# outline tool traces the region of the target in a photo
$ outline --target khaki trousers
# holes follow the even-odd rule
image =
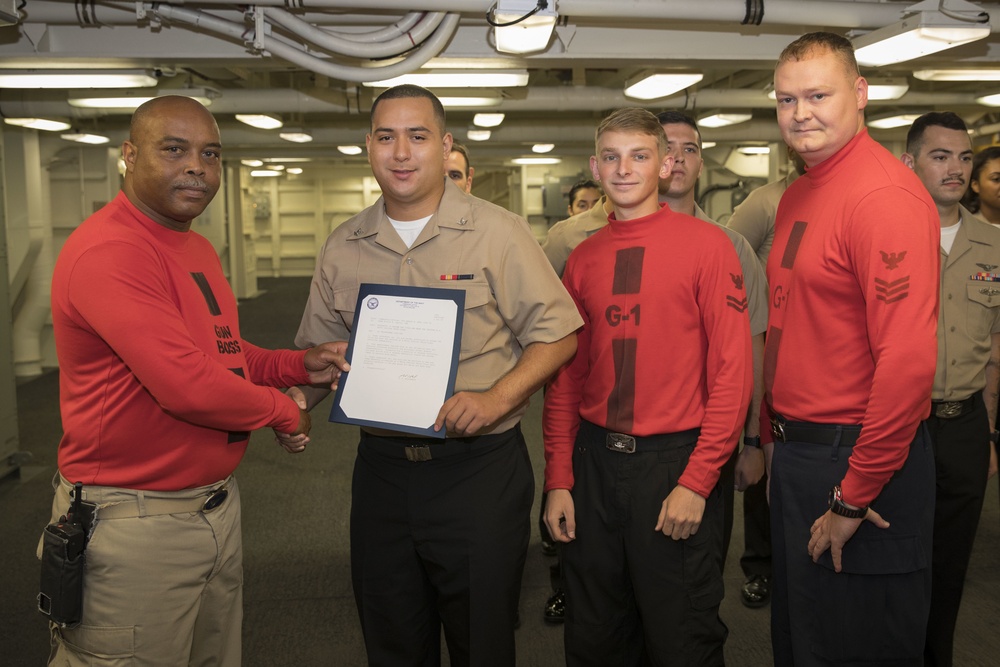
[[[177,667],[182,665],[236,667],[241,664],[242,568],[241,504],[235,479],[230,476],[226,501],[210,512],[188,510],[174,514],[146,514],[146,503],[161,509],[172,501],[189,508],[194,500],[222,484],[175,492],[146,492],[108,487],[84,487],[84,499],[99,506],[135,504],[137,517],[103,519],[99,516],[86,550],[82,625],[69,630],[51,626],[52,650],[48,664],[62,667],[138,665]],[[55,521],[69,509],[71,484],[57,476],[52,514]]]

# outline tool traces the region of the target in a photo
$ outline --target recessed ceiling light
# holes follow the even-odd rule
[[[18,71],[0,70],[0,88],[62,89],[91,88],[122,88],[151,87],[157,85],[157,79],[144,70],[24,70]]]
[[[627,81],[624,92],[627,97],[645,100],[654,99],[667,96],[689,87],[703,79],[703,74],[694,73],[645,72]]]
[[[236,114],[235,118],[239,121],[259,129],[276,129],[280,128],[284,125],[281,120],[274,116],[263,114]]]
[[[254,168],[263,166],[263,161],[256,159],[242,159],[241,162],[243,165]]]
[[[428,88],[501,88],[526,86],[528,82],[528,73],[526,69],[492,70],[453,70],[442,69],[436,70],[419,71],[384,80],[362,83],[366,87],[389,88],[404,84],[413,84]]]
[[[61,138],[66,140],[93,145],[99,145],[109,143],[110,139],[106,136],[86,133],[66,133],[61,135]]]
[[[491,130],[485,130],[469,129],[467,132],[467,139],[471,141],[486,141],[490,139],[491,135]]]
[[[361,154],[363,150],[360,146],[354,145],[341,145],[337,146],[337,150],[343,154],[353,156]]]
[[[561,158],[552,157],[521,157],[511,160],[512,164],[519,165],[549,165],[558,164],[561,162]]]
[[[250,175],[253,177],[276,177],[281,175],[283,173],[281,171],[272,169],[256,169],[251,171]]]
[[[65,122],[38,118],[5,118],[4,122],[10,125],[24,127],[32,129],[48,131],[61,131],[70,129],[71,125]]]
[[[295,143],[307,143],[313,141],[313,137],[308,133],[298,129],[282,131],[279,135],[281,139]]]
[[[550,152],[554,149],[555,145],[550,143],[544,144],[539,143],[532,146],[532,151],[535,153],[546,153]]]
[[[711,141],[703,141],[701,145],[702,150],[715,147],[717,144],[717,142]]]
[[[874,119],[867,121],[867,126],[878,129],[889,129],[907,126],[912,124],[916,119],[920,117],[920,114],[900,114],[891,116]]]
[[[747,155],[768,155],[770,152],[770,148],[767,146],[742,146],[737,149],[740,153]]]
[[[499,126],[505,118],[505,114],[501,113],[481,113],[483,112],[474,114],[473,122],[476,126],[488,128]]]
[[[303,169],[300,167],[293,167],[286,169],[286,173],[295,175],[299,175],[303,173]]]
[[[702,127],[713,128],[718,128],[737,124],[748,121],[752,118],[752,114],[748,113],[716,113],[698,119],[696,124]]]

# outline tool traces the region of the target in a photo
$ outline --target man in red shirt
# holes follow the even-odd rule
[[[939,228],[937,210],[918,177],[866,134],[863,111],[867,103],[867,82],[860,76],[849,40],[830,33],[808,33],[782,52],[774,73],[778,122],[785,142],[803,158],[807,172],[788,187],[779,204],[767,275],[771,293],[764,371],[766,396],[774,439],[770,492],[773,554],[772,635],[775,665],[865,664],[921,665],[930,589],[930,559],[934,504],[934,463],[928,433],[920,424],[929,412],[936,357]]]
[[[659,179],[668,176],[673,159],[667,155],[666,137],[657,118],[643,109],[619,109],[604,120],[597,130],[597,152],[590,164],[614,208],[608,225],[579,244],[570,256],[562,279],[584,320],[574,359],[559,371],[546,393],[544,413],[546,520],[551,535],[564,544],[564,574],[567,596],[565,644],[568,665],[723,665],[723,646],[728,630],[717,614],[723,595],[721,564],[723,508],[718,473],[734,449],[748,405],[752,382],[751,348],[742,271],[732,244],[720,227],[674,211],[658,202]]]
[[[187,97],[167,96],[145,103],[135,113],[122,152],[126,168],[122,193],[72,232],[58,257],[52,281],[52,317],[60,371],[60,404],[64,434],[59,446],[53,522],[68,511],[74,482],[82,482],[82,501],[96,505],[96,518],[85,553],[82,623],[74,628],[52,626],[54,665],[89,665],[94,656],[112,656],[130,664],[239,666],[241,662],[242,554],[239,489],[232,474],[246,450],[250,431],[264,426],[307,435],[311,424],[307,412],[276,388],[305,383],[330,384],[344,365],[343,344],[323,344],[306,351],[260,349],[241,338],[236,301],[211,243],[191,229],[192,220],[203,212],[220,186],[222,148],[217,124],[205,107]]]

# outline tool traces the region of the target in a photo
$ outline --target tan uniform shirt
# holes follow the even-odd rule
[[[981,221],[962,206],[961,211],[961,225],[949,254],[941,250],[941,290],[938,326],[938,353],[932,396],[934,400],[958,401],[966,398],[985,388],[985,369],[991,353],[991,334],[1000,332],[1000,228]],[[977,274],[997,276],[998,282],[975,279]]]
[[[545,259],[525,220],[499,207],[448,186],[437,209],[410,249],[405,246],[386,216],[382,199],[333,230],[320,252],[308,300],[295,341],[299,347],[309,347],[325,341],[350,339],[360,283],[463,289],[466,293],[461,348],[455,391],[485,391],[515,366],[524,348],[533,343],[555,343],[583,325],[575,305]],[[499,433],[514,427],[526,410],[526,403],[487,432]],[[471,279],[443,280],[441,276],[470,275]]]
[[[542,245],[543,252],[558,275],[562,276],[568,258],[573,249],[581,242],[608,224],[608,217],[604,208],[607,198],[605,194],[593,207],[584,212],[557,223],[550,228]]]
[[[766,266],[773,240],[776,211],[782,195],[787,188],[798,176],[797,171],[792,171],[783,179],[775,181],[755,189],[749,195],[733,212],[728,222],[728,227],[740,233],[750,244],[756,253],[762,266]]]

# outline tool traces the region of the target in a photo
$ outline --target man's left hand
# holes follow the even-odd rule
[[[350,371],[350,366],[346,360],[345,355],[348,343],[344,341],[322,343],[312,348],[305,355],[304,363],[309,375],[309,384],[320,385],[328,385],[331,390],[336,390],[342,372]]]
[[[480,392],[464,391],[455,394],[442,405],[434,424],[434,430],[439,431],[444,427],[446,431],[461,436],[470,436],[494,425],[509,411],[504,405],[489,392]]]
[[[830,549],[835,571],[839,573],[842,569],[842,551],[844,546],[853,536],[863,521],[869,521],[878,527],[884,529],[891,525],[870,507],[867,514],[864,518],[852,519],[838,515],[829,510],[815,521],[810,530],[811,536],[808,546],[808,552],[812,558],[813,562],[817,562],[820,557],[826,550]]]
[[[703,517],[706,501],[702,496],[683,486],[677,485],[668,495],[662,504],[655,530],[659,531],[675,540],[686,539],[697,533]]]

